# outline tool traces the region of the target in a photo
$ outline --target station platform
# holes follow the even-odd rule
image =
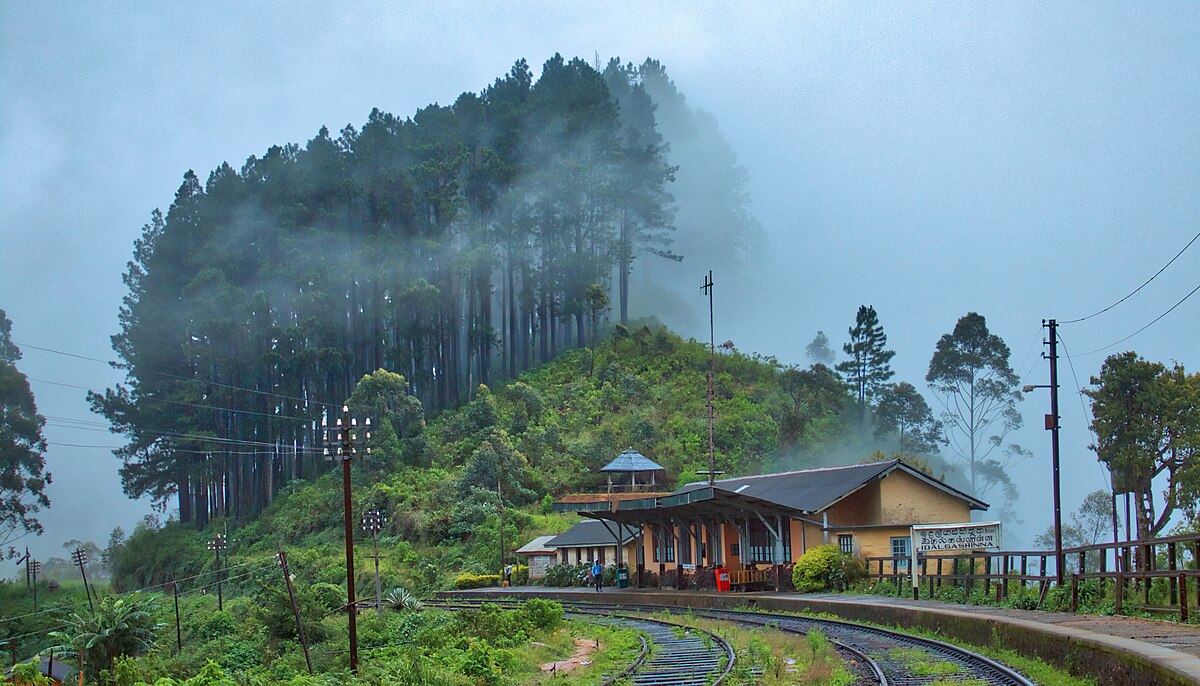
[[[754,592],[718,593],[711,591],[606,588],[600,593],[590,588],[560,588],[531,586],[444,592],[441,597],[543,597],[583,602],[647,604],[702,608],[729,608],[752,607],[767,611],[827,613],[851,620],[864,621],[892,627],[926,629],[974,645],[1000,645],[1025,656],[1039,658],[1075,674],[1105,684],[1200,684],[1200,627],[1161,620],[1008,609],[869,595]]]

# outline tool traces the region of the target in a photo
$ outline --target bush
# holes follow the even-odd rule
[[[455,579],[453,583],[455,589],[468,589],[498,586],[501,578],[499,574],[485,574],[479,575],[467,573],[459,574]]]
[[[522,621],[534,629],[542,631],[547,631],[555,629],[562,623],[563,617],[562,607],[559,603],[536,598],[525,602],[518,611]]]
[[[318,582],[310,585],[310,591],[313,597],[324,610],[329,612],[334,611],[344,606],[347,602],[345,593],[342,587],[331,583],[323,582]]]
[[[866,575],[866,568],[861,559],[841,552],[836,544],[827,544],[810,549],[797,561],[792,570],[792,582],[798,592],[812,592],[831,589],[842,591]]]

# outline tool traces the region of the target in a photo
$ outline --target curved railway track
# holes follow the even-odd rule
[[[652,605],[618,605],[581,602],[562,602],[564,609],[575,615],[610,616],[625,616],[629,613],[687,613],[697,617],[731,622],[745,626],[768,627],[787,633],[806,634],[815,629],[824,633],[847,661],[847,666],[857,678],[856,683],[903,686],[934,683],[959,682],[1000,686],[1034,686],[1032,682],[1017,672],[978,653],[940,641],[912,636],[895,631],[837,620],[758,612],[699,609]]]
[[[652,647],[641,637],[642,650],[636,660],[621,672],[603,676],[601,683],[605,686],[621,681],[641,686],[698,686],[722,684],[735,665],[736,655],[731,645],[721,637],[710,632],[662,620],[603,612],[567,607],[564,603],[564,614],[590,622],[634,630],[651,639]],[[452,610],[478,607],[478,602],[438,603],[441,608]],[[494,603],[503,606],[516,602],[501,600]]]

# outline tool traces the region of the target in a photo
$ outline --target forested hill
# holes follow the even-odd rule
[[[384,569],[386,584],[428,590],[459,570],[494,573],[499,561],[499,484],[505,507],[505,542],[509,552],[536,535],[561,531],[576,519],[574,515],[542,515],[542,504],[557,494],[602,486],[604,476],[597,471],[626,447],[635,447],[666,467],[667,486],[694,478],[694,471],[707,468],[706,376],[709,365],[708,347],[653,326],[617,327],[592,350],[576,349],[506,385],[480,389],[474,400],[425,424],[418,401],[406,393],[406,379],[382,370],[363,378],[350,398],[353,413],[374,418],[373,455],[353,465],[354,514],[377,508],[387,517],[381,543],[387,552]],[[806,370],[780,368],[772,359],[749,356],[727,349],[716,356],[715,439],[717,467],[732,475],[815,464],[795,454],[826,455],[830,447],[854,441],[858,425],[846,387],[828,368],[818,365]],[[263,515],[243,528],[232,522],[216,522],[217,530],[230,533],[232,562],[269,556],[281,542],[310,570],[322,569],[319,580],[341,583],[341,479],[335,472],[312,482],[294,481]],[[209,567],[213,563],[204,543],[210,534],[176,522],[161,530],[139,529],[114,557],[114,583],[120,588],[142,587]],[[868,458],[872,446],[862,444],[858,459]],[[792,456],[784,465],[775,461],[779,454]]]
[[[537,79],[524,60],[479,93],[463,93],[451,106],[430,105],[405,118],[374,110],[360,129],[348,124],[336,136],[323,127],[306,145],[276,145],[237,168],[225,163],[202,179],[189,171],[167,212],[154,211],[124,276],[128,288],[114,345],[128,381],[89,400],[128,442],[121,450],[123,487],[130,497],[150,496],[200,528],[215,516],[249,522],[289,481],[315,479],[330,467],[321,457],[320,418],[339,407],[363,375],[383,368],[404,375],[409,393],[431,416],[469,401],[479,384],[495,384],[588,343],[611,318],[624,322],[632,299],[629,275],[647,260],[683,260],[698,233],[720,253],[735,257],[753,234],[754,223],[746,208],[745,176],[709,118],[692,112],[659,63],[593,65],[556,56],[545,62]],[[674,158],[664,139],[707,154],[704,176]],[[655,116],[660,104],[677,130],[663,132]],[[676,177],[690,199],[672,196]],[[676,216],[694,218],[677,228]]]

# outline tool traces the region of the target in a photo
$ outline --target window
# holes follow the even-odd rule
[[[853,535],[847,534],[840,534],[838,537],[839,548],[842,553],[849,554],[853,554],[854,550]]]
[[[665,549],[665,562],[673,562],[675,558],[675,549],[674,538],[669,528],[666,533],[666,539],[663,546]],[[653,557],[653,562],[663,562],[660,558],[660,539],[658,533],[652,533]]]
[[[755,562],[774,563],[774,537],[768,528],[757,520],[750,520],[748,545],[749,557],[748,562]],[[790,520],[785,519],[782,528],[783,556],[785,561],[791,559]]]
[[[891,554],[893,558],[903,558],[901,559],[894,559],[894,567],[897,572],[908,571],[911,556],[909,544],[911,540],[907,537],[894,537],[890,539],[891,541]]]
[[[740,557],[739,552],[739,544],[735,543],[730,545],[730,557]]]

